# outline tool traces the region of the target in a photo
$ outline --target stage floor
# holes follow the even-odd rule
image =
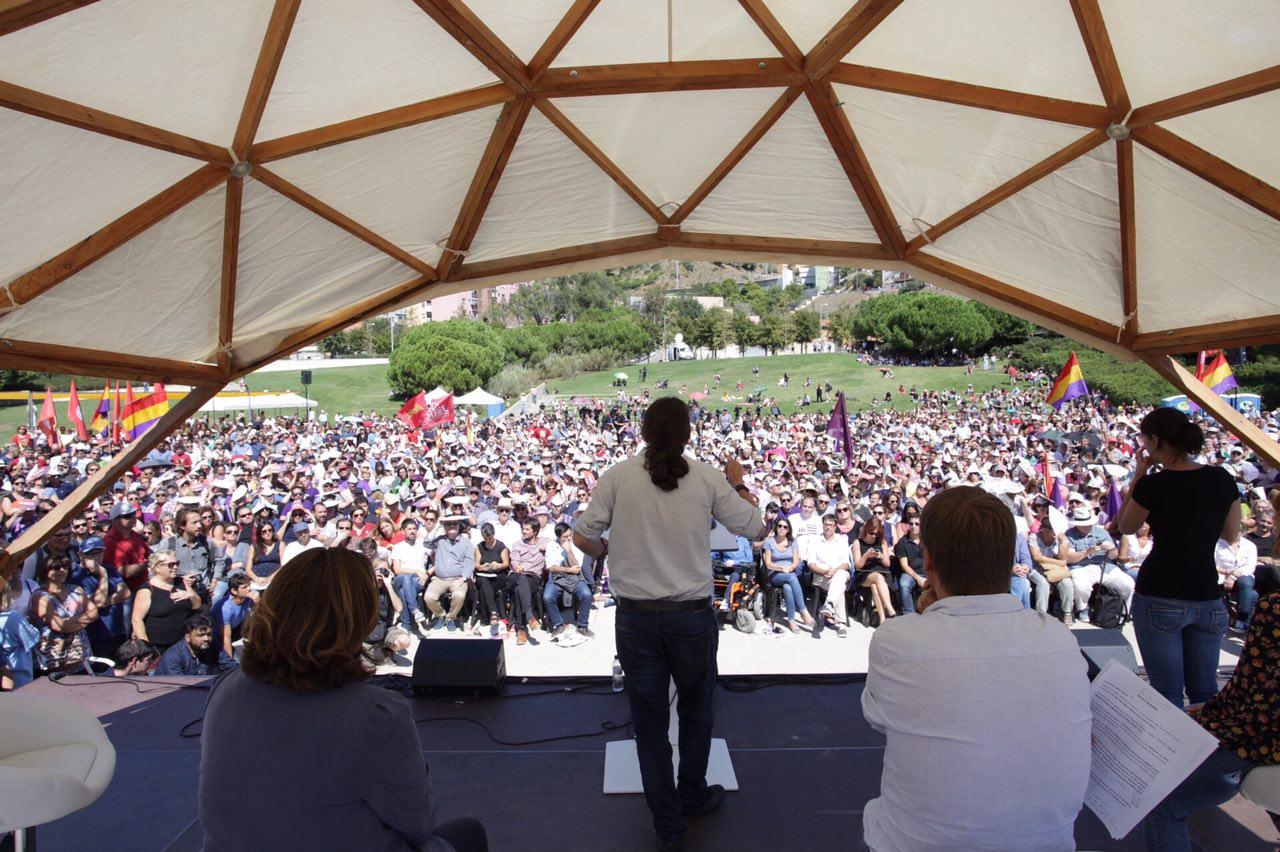
[[[866,674],[869,646],[874,630],[853,622],[845,638],[840,638],[834,630],[824,629],[816,636],[809,632],[794,634],[788,631],[745,634],[731,627],[721,630],[718,659],[721,675],[825,674],[829,673]],[[590,616],[589,625],[596,637],[570,647],[554,641],[549,633],[541,629],[531,632],[529,644],[517,646],[514,632],[504,640],[508,676],[516,677],[593,677],[610,675],[615,651],[614,622],[617,609],[596,603]],[[415,635],[408,653],[378,668],[380,673],[407,674],[411,672],[413,656],[419,640]],[[1242,637],[1229,633],[1222,643],[1221,666],[1235,666],[1242,645]],[[468,632],[429,631],[428,637],[460,640],[473,637]],[[1131,623],[1121,629],[1142,665]],[[1071,629],[1082,631],[1095,630],[1091,625],[1076,625]],[[479,636],[489,638],[487,624]]]
[[[626,697],[609,691],[607,682],[594,681],[573,693],[544,684],[515,685],[511,680],[500,698],[466,700],[411,698],[442,819],[471,814],[485,822],[493,849],[531,852],[590,849],[602,852],[646,852],[654,848],[649,815],[641,795],[606,796],[601,793],[605,741],[625,738],[622,731],[552,743],[521,744],[528,740],[600,731],[602,722],[627,722]],[[734,851],[856,848],[864,804],[878,792],[884,740],[861,718],[859,680],[834,685],[782,684],[746,692],[729,690],[740,681],[723,682],[717,696],[716,736],[727,738],[740,787],[719,813],[690,824],[689,849]],[[127,682],[71,676],[58,685],[41,680],[25,688],[79,703],[101,717],[118,752],[117,772],[112,785],[94,806],[38,830],[39,847],[50,852],[114,852],[120,850],[195,852],[202,843],[195,806],[200,740],[181,736],[183,727],[201,718],[206,692],[198,679],[149,679],[139,695]],[[1275,849],[1280,838],[1264,812],[1238,798],[1223,808],[1197,815],[1192,828],[1199,849],[1247,852]],[[1111,841],[1098,821],[1086,810],[1076,822],[1080,849],[1141,851],[1140,837]],[[508,746],[496,744],[475,724],[440,718],[448,716],[482,723]]]

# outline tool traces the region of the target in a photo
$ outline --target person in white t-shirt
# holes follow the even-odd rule
[[[430,553],[419,536],[420,529],[417,521],[411,518],[406,520],[402,528],[403,539],[392,546],[390,555],[395,588],[402,601],[401,624],[406,630],[412,630],[415,622],[419,628],[425,629],[426,619],[421,607],[421,591],[428,579],[427,565]]]
[[[312,531],[309,523],[303,521],[294,524],[292,528],[296,538],[284,546],[281,558],[281,566],[287,564],[292,558],[305,551],[311,549],[324,548],[323,544],[312,536]]]

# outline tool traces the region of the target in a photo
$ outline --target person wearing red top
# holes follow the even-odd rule
[[[131,503],[123,502],[114,505],[110,511],[111,526],[104,540],[103,564],[116,569],[130,589],[135,592],[148,582],[147,564],[151,551],[144,538],[134,528],[137,511]]]

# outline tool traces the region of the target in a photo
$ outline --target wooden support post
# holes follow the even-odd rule
[[[163,417],[140,437],[125,447],[114,457],[102,465],[97,473],[90,476],[52,510],[21,534],[0,557],[5,562],[15,561],[21,562],[90,503],[111,484],[146,455],[154,447],[199,410],[201,406],[219,392],[220,387],[192,388],[185,397],[175,403]]]
[[[1242,415],[1225,400],[1205,385],[1179,362],[1170,356],[1139,353],[1146,362],[1161,375],[1252,449],[1271,467],[1280,469],[1280,443],[1266,435],[1262,430]]]

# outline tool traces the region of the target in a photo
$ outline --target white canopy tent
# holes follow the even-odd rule
[[[365,317],[440,295],[544,275],[669,258],[829,263],[899,270],[1000,306],[1127,358],[1142,357],[1273,460],[1280,448],[1212,398],[1167,353],[1280,340],[1280,159],[1280,4],[1270,0],[484,0],[7,0],[0,3],[0,174],[0,365],[171,381],[212,389]]]
[[[487,406],[501,404],[505,401],[502,398],[488,392],[481,388],[477,388],[455,399],[455,403],[465,405]]]
[[[293,392],[263,393],[223,396],[215,396],[199,408],[200,413],[218,414],[248,411],[260,411],[286,409],[308,409],[316,407],[317,403]]]

